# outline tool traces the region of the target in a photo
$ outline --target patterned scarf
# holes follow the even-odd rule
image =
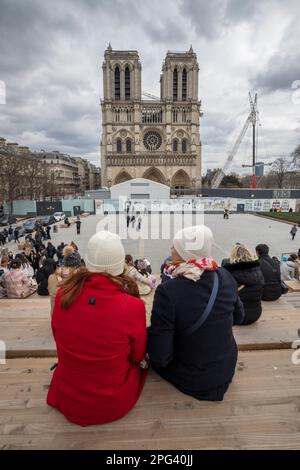
[[[204,271],[215,271],[217,268],[217,262],[211,257],[206,257],[196,260],[191,260],[173,265],[168,268],[168,273],[172,275],[172,278],[180,277],[184,277],[191,280],[195,282],[199,280],[202,275]]]

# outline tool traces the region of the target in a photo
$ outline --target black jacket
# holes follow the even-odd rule
[[[281,281],[280,264],[267,255],[264,255],[259,258],[260,266],[264,278],[265,284],[263,288],[263,293],[262,300],[269,301],[273,301],[278,299],[281,295]]]
[[[261,270],[259,261],[257,259],[256,261],[240,262],[232,264],[225,264],[224,266],[231,274],[237,282],[238,287],[245,286],[239,290],[239,295],[244,307],[245,316],[243,324],[250,324],[255,322],[260,316],[262,312],[262,308],[261,304],[264,282],[264,278]]]
[[[38,283],[38,287],[37,291],[38,295],[43,296],[48,296],[49,294],[48,287],[48,283],[49,273],[44,270],[46,269],[43,268],[41,268],[37,271],[36,276],[36,280]]]
[[[190,336],[181,336],[179,332],[193,325],[204,311],[212,291],[213,281],[213,272],[206,271],[198,282],[179,277],[168,281],[158,287],[155,294],[151,320],[151,326],[148,330],[148,351],[153,368],[163,377],[174,384],[182,391],[199,399],[214,400],[222,400],[225,393],[234,375],[237,358],[237,348],[232,329],[232,325],[242,323],[244,316],[243,307],[238,295],[236,283],[228,271],[223,268],[218,268],[219,289],[215,304],[211,313],[202,326]]]

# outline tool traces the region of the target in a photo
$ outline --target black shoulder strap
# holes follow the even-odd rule
[[[196,323],[190,327],[186,328],[182,333],[182,336],[188,336],[190,335],[199,329],[206,320],[211,312],[215,302],[217,295],[219,287],[219,277],[216,270],[215,272],[214,270],[214,277],[212,293],[211,294],[208,302],[202,316],[198,319]]]

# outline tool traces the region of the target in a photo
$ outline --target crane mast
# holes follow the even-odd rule
[[[257,106],[257,94],[255,94],[254,101],[253,100],[250,92],[249,91],[250,112],[239,135],[230,152],[223,168],[216,172],[213,178],[211,185],[212,188],[217,189],[221,183],[235,156],[250,125],[252,122],[253,130],[253,165],[252,187],[255,187],[255,168],[256,152],[255,135],[255,131],[257,120],[257,113],[258,115]]]

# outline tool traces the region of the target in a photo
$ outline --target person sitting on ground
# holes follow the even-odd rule
[[[263,274],[264,279],[265,283],[263,289],[262,300],[267,301],[274,301],[280,298],[282,293],[281,283],[280,264],[272,259],[269,255],[269,247],[265,244],[260,244],[256,246],[256,253],[259,259],[260,267]]]
[[[49,296],[48,286],[48,282],[49,276],[53,274],[55,272],[56,266],[56,262],[52,259],[54,258],[47,258],[44,262],[42,268],[39,269],[36,274],[36,280],[38,284],[37,293],[41,296]]]
[[[251,324],[258,320],[262,312],[262,307],[261,302],[264,283],[264,279],[258,259],[254,256],[246,246],[242,244],[236,244],[233,248],[230,257],[230,262],[223,267],[229,271],[236,281],[238,286],[239,296],[243,304],[245,316],[242,324],[247,325]]]
[[[9,264],[9,257],[6,255],[2,255],[0,263],[0,299],[6,297],[6,291],[2,282],[4,279],[4,274],[8,272],[9,270],[8,266]]]
[[[32,279],[34,276],[34,270],[32,266],[29,261],[25,255],[25,253],[17,253],[15,257],[16,259],[20,259],[21,263],[21,269],[25,272],[28,277]]]
[[[135,280],[137,284],[139,291],[140,295],[145,295],[150,294],[151,290],[155,288],[155,278],[151,276],[144,276],[135,268],[132,256],[128,254],[125,258],[125,272],[127,276]]]
[[[281,273],[281,279],[284,281],[295,279],[299,279],[299,266],[297,262],[297,254],[291,254],[288,258],[288,260],[281,263],[280,269]]]
[[[36,290],[36,286],[32,281],[22,269],[22,264],[20,258],[16,258],[10,263],[10,267],[9,271],[4,274],[2,282],[3,286],[6,290],[6,294],[8,298],[17,299],[25,298],[33,294]]]
[[[172,264],[172,257],[170,256],[166,258],[164,262],[161,266],[161,274],[160,279],[161,277],[161,283],[163,283],[171,279],[172,279],[172,274],[168,272],[168,270]]]
[[[0,263],[0,272],[2,272],[2,275],[9,271],[9,256],[7,255],[2,255]]]
[[[144,303],[140,300],[135,282],[124,274],[125,254],[120,238],[116,235],[107,231],[100,231],[93,236],[88,243],[86,261],[87,269],[78,272],[61,287],[56,298],[52,319],[52,329],[57,348],[58,362],[50,386],[47,399],[47,404],[57,409],[70,421],[83,426],[93,425],[111,422],[121,418],[131,410],[139,398],[146,378],[146,370],[141,368],[141,362],[145,358],[146,348],[146,315]]]
[[[63,258],[62,265],[57,268],[49,277],[48,282],[48,290],[50,295],[51,313],[53,310],[55,298],[59,287],[61,286],[76,273],[81,266],[81,259],[80,255],[76,252],[72,246],[68,245],[64,247],[63,254]]]
[[[151,319],[151,325],[148,331],[148,351],[152,367],[165,379],[170,382],[183,392],[200,400],[221,401],[234,376],[238,352],[232,329],[232,324],[242,324],[244,317],[243,306],[238,294],[236,283],[230,273],[224,268],[218,268],[212,257],[213,235],[210,229],[202,224],[180,230],[175,236],[172,249],[173,265],[168,269],[172,276],[172,280],[159,285],[155,294]]]

